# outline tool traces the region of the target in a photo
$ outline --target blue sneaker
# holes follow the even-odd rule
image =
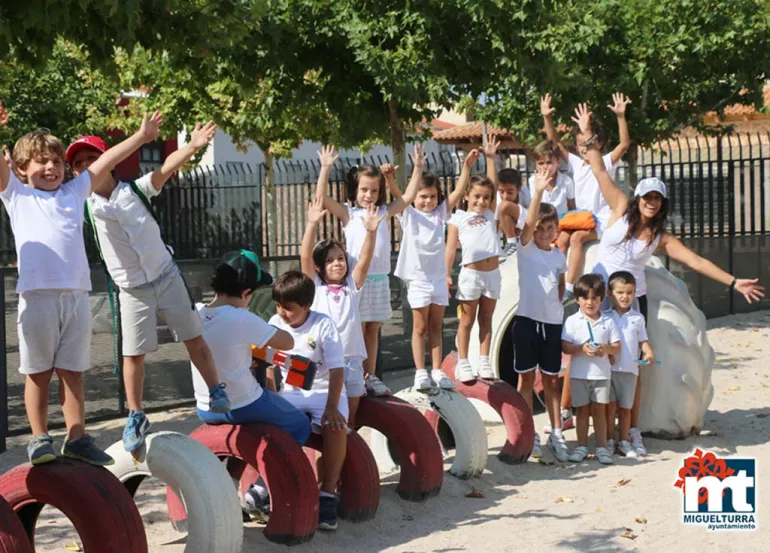
[[[337,500],[333,497],[327,497],[321,496],[319,499],[319,520],[318,527],[320,530],[333,531],[337,530],[338,526],[337,517]]]
[[[28,454],[31,465],[38,465],[54,461],[57,457],[53,447],[53,440],[49,434],[43,434],[38,436],[34,436],[28,446]]]
[[[93,438],[86,433],[84,436],[74,440],[65,441],[61,452],[62,456],[82,461],[95,466],[112,466],[115,462],[113,458],[95,445]]]
[[[574,296],[574,292],[567,290],[565,290],[562,302],[564,307],[566,307],[576,302],[576,300]]]
[[[214,413],[227,413],[230,411],[231,403],[227,394],[225,391],[226,386],[225,382],[209,389],[210,395],[210,411]]]
[[[143,412],[131,411],[125,426],[123,434],[124,450],[131,453],[141,448],[144,443],[146,435],[150,428],[150,423],[146,416]]]

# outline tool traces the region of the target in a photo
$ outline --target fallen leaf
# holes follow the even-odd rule
[[[598,513],[601,512],[603,511],[599,508],[598,508],[594,511]]]
[[[79,552],[83,551],[82,550],[78,543],[73,540],[73,543],[65,546],[65,549],[69,551]]]
[[[615,487],[616,488],[624,486],[630,482],[632,480],[630,479],[623,479],[611,485],[611,487]]]
[[[727,389],[730,391],[738,391],[742,388],[739,386],[733,386]]]
[[[762,383],[762,386],[766,388],[770,388],[770,383]]]
[[[760,330],[761,329],[754,327],[756,328],[752,328],[751,331],[754,332],[759,332]]]
[[[630,529],[626,529],[626,531],[619,536],[625,538],[627,539],[634,540],[638,537],[631,529]]]
[[[634,521],[639,524],[645,524],[647,523],[647,519],[645,518],[640,518],[642,517],[634,519],[636,520]]]
[[[467,498],[483,498],[485,497],[484,493],[478,491],[474,486],[471,491],[464,496]]]
[[[574,503],[574,498],[570,496],[559,496],[561,497],[557,497],[554,501],[556,503]]]

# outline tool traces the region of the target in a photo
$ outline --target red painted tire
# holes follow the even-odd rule
[[[263,477],[271,497],[271,515],[264,531],[265,537],[270,541],[287,545],[295,545],[310,540],[316,531],[318,520],[318,497],[315,475],[302,449],[289,434],[272,425],[258,423],[245,425],[204,425],[195,430],[190,436],[204,444],[220,458],[231,458],[228,467],[232,475],[239,480],[247,463]],[[180,528],[185,516],[184,510],[178,498],[172,493],[166,495],[170,517]]]
[[[44,505],[50,505],[61,511],[72,523],[79,535],[85,553],[148,553],[148,546],[142,520],[132,497],[118,479],[105,469],[74,461],[64,459],[34,467],[29,464],[18,466],[0,477],[0,496],[4,497],[19,517],[33,546],[36,523]]]
[[[531,411],[523,398],[513,386],[499,379],[491,380],[477,379],[474,383],[466,384],[455,380],[458,392],[470,399],[476,399],[488,404],[499,414],[505,425],[507,433],[507,439],[497,458],[507,464],[520,464],[526,462],[531,452],[534,442],[535,429]],[[454,379],[454,370],[457,358],[456,352],[452,352],[443,360],[442,369],[449,377]]]
[[[355,522],[370,520],[374,517],[378,508],[380,499],[380,486],[379,471],[374,456],[363,438],[355,432],[350,432],[348,436],[346,457],[342,468],[339,488],[340,502],[338,508],[338,513],[341,518]],[[323,437],[313,433],[305,446],[320,452],[323,446]]]
[[[396,463],[400,465],[400,477],[396,491],[401,498],[411,501],[422,501],[439,494],[443,481],[443,462],[441,446],[430,424],[416,408],[400,398],[389,396],[373,398],[365,396],[360,402],[356,418],[359,425],[372,428],[382,433],[387,439]]]
[[[11,507],[5,500],[0,497],[0,553],[34,553],[34,550],[28,538],[24,527],[19,518]]]

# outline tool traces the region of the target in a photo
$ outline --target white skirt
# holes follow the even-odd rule
[[[360,318],[361,322],[382,322],[391,319],[393,314],[391,309],[389,279],[388,275],[369,275],[361,291],[359,307]]]

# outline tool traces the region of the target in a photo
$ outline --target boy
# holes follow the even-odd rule
[[[553,205],[557,212],[559,220],[567,211],[576,210],[574,181],[569,176],[559,171],[560,162],[558,145],[549,139],[538,144],[534,150],[534,154],[536,162],[536,172],[545,171],[551,184],[543,193],[542,202]],[[534,189],[536,173],[529,178],[529,185]],[[559,247],[561,251],[566,254],[566,248]],[[559,239],[567,232],[563,231],[559,235]],[[567,244],[569,236],[567,234]]]
[[[558,215],[553,205],[541,202],[548,188],[553,186],[553,176],[548,173],[546,168],[537,168],[534,192],[521,235],[517,258],[519,274],[519,289],[527,292],[521,294],[516,315],[513,320],[512,333],[514,341],[515,370],[518,375],[518,389],[532,411],[535,371],[538,367],[542,376],[547,408],[552,428],[548,443],[558,461],[566,462],[569,456],[561,427],[559,383],[558,376],[561,366],[561,342],[563,314],[564,310],[561,299],[564,289],[564,273],[566,269],[566,260],[563,253],[550,245],[556,236],[558,225]],[[532,455],[536,458],[542,456],[540,437],[536,432]]]
[[[217,374],[212,355],[202,335],[201,322],[181,273],[163,240],[148,199],[160,193],[167,180],[200,149],[205,147],[215,134],[216,127],[211,121],[204,126],[196,125],[188,144],[170,155],[161,168],[143,176],[134,183],[118,181],[108,174],[105,188],[90,195],[88,201],[105,266],[120,291],[124,383],[130,412],[123,434],[124,447],[127,452],[140,450],[151,424],[143,412],[142,403],[146,354],[157,350],[157,311],[161,314],[179,341],[184,342],[191,361],[198,369],[209,388],[210,408],[214,413],[226,413],[230,408],[230,402]],[[66,157],[76,176],[81,174],[110,150],[98,136],[83,136],[68,147]]]
[[[611,365],[608,356],[618,354],[620,350],[620,331],[613,319],[607,315],[601,313],[600,306],[605,295],[605,286],[602,277],[596,274],[586,274],[579,279],[575,287],[575,294],[580,310],[565,321],[562,336],[562,352],[571,356],[571,368],[570,381],[573,405],[577,411],[577,426],[578,446],[568,458],[573,462],[582,462],[588,454],[588,438],[589,416],[593,418],[596,441],[596,456],[601,464],[613,464],[611,453],[606,448],[607,427],[606,420],[606,411],[610,396]]]
[[[522,181],[521,174],[515,169],[507,168],[501,170],[497,175],[497,209],[495,215],[500,233],[504,235],[506,243],[503,249],[503,257],[507,257],[516,251],[519,232],[522,228],[526,215],[520,217],[519,221],[514,220],[511,216],[505,215],[500,216],[499,209],[504,201],[518,204],[525,208],[529,207],[530,202],[529,193],[522,188]]]
[[[632,408],[634,403],[639,371],[637,359],[641,347],[642,359],[649,364],[653,364],[655,360],[654,353],[648,341],[644,317],[641,313],[632,308],[636,295],[636,280],[630,272],[618,271],[610,276],[608,284],[612,309],[607,313],[619,327],[621,334],[621,348],[612,365],[610,399],[607,410],[608,450],[612,453],[614,449],[615,419],[616,405],[619,409],[620,422],[618,452],[622,455],[631,458],[642,456],[647,451],[639,451],[629,440]]]
[[[585,154],[584,142],[588,141],[590,146],[593,140],[602,149],[605,143],[603,131],[596,121],[592,121],[594,136],[585,136],[576,127],[572,132],[582,158],[571,153],[559,141],[552,117],[555,109],[551,107],[551,96],[547,93],[541,100],[541,113],[544,118],[546,132],[548,139],[558,146],[561,159],[568,162],[574,180],[576,209],[591,211],[595,217],[597,227],[592,230],[574,230],[567,236],[560,236],[559,248],[566,253],[567,249],[571,250],[568,260],[568,269],[566,277],[566,289],[564,301],[569,304],[574,300],[574,284],[584,260],[583,246],[588,242],[599,239],[610,217],[610,209],[602,194],[590,166],[583,158]],[[603,160],[608,172],[613,174],[622,157],[630,146],[630,138],[625,114],[627,106],[632,101],[621,93],[617,93],[612,95],[614,104],[608,107],[617,117],[620,142],[611,153],[604,156]]]
[[[69,182],[62,184],[65,175],[64,146],[60,140],[43,131],[32,132],[19,139],[13,150],[14,175],[5,158],[0,159],[0,197],[8,213],[15,240],[19,273],[17,292],[19,296],[18,330],[20,355],[20,372],[25,375],[25,404],[33,436],[28,448],[30,463],[37,465],[55,460],[56,456],[47,426],[49,384],[54,372],[58,375],[61,405],[67,429],[67,438],[61,451],[64,456],[103,466],[114,464],[113,459],[95,446],[92,438],[85,433],[84,422],[83,372],[90,367],[91,321],[88,293],[91,289],[90,273],[83,237],[84,202],[90,193],[104,191],[112,169],[141,146],[157,137],[161,117],[157,112],[151,118],[145,116],[139,130]],[[7,123],[7,114],[0,103],[0,125]]]
[[[344,388],[344,370],[345,364],[342,344],[334,322],[327,316],[310,309],[315,297],[315,286],[312,280],[301,271],[289,271],[278,279],[273,288],[273,299],[277,305],[277,314],[270,319],[269,323],[289,333],[294,338],[294,348],[289,353],[305,356],[317,364],[317,370],[311,391],[284,384],[280,395],[301,411],[310,416],[314,431],[323,434],[323,463],[320,469],[319,530],[337,530],[337,513],[335,493],[346,454],[347,436],[348,403]],[[275,390],[274,373],[269,371],[267,380],[269,389]],[[285,382],[286,369],[282,369]]]

